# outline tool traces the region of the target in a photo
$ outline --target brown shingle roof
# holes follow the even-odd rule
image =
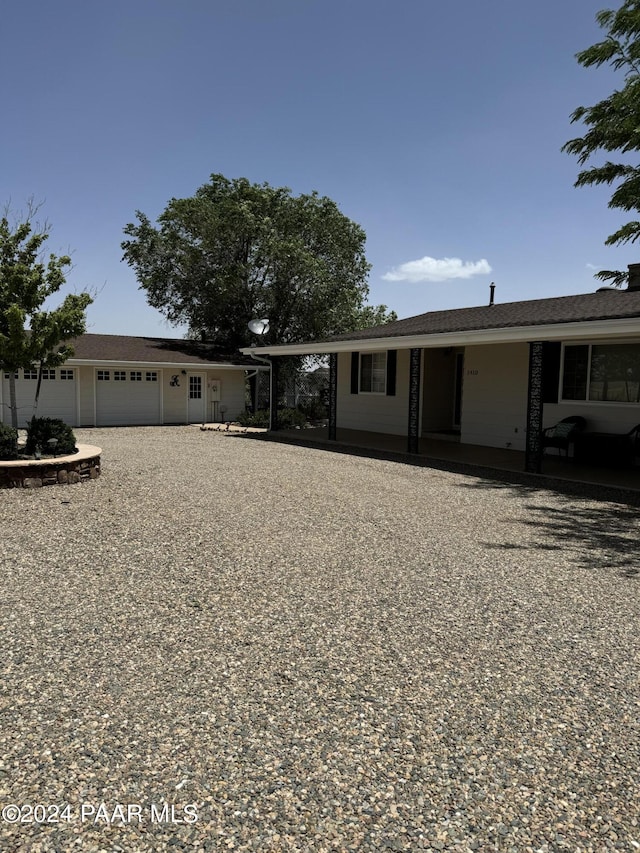
[[[332,341],[373,339],[399,336],[422,335],[504,328],[640,317],[640,291],[607,290],[588,294],[524,301],[448,310],[429,312],[375,327],[337,336],[327,339]]]
[[[204,365],[209,364],[227,364],[256,367],[256,362],[249,357],[245,357],[238,353],[231,355],[223,353],[211,344],[188,340],[96,334],[85,334],[70,342],[75,351],[74,359],[97,361],[113,361],[159,363],[178,363]]]

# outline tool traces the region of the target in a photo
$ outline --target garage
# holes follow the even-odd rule
[[[95,370],[96,406],[96,426],[142,425],[154,425],[162,423],[161,410],[161,371],[142,369],[105,369]]]
[[[78,426],[77,405],[77,370],[71,367],[43,369],[37,415],[60,419],[71,426]],[[38,369],[27,369],[16,372],[16,399],[18,410],[18,428],[25,428],[32,416],[37,385]],[[11,424],[9,374],[5,372],[2,375],[2,421],[7,424]]]

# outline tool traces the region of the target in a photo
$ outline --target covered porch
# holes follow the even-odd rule
[[[281,430],[269,434],[269,439],[345,452],[352,451],[361,455],[388,456],[401,461],[428,466],[432,461],[435,467],[446,467],[494,476],[500,472],[510,475],[521,475],[525,470],[525,452],[508,449],[475,445],[424,437],[418,438],[417,453],[407,453],[407,439],[402,436],[348,429],[337,428],[335,438],[330,438],[328,426],[310,429]],[[636,493],[640,501],[640,468],[624,469],[579,464],[572,459],[557,455],[556,451],[550,449],[541,458],[540,471],[527,474],[542,485],[546,482],[556,481],[615,490],[619,489]]]

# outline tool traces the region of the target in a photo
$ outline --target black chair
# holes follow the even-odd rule
[[[570,445],[574,442],[576,438],[586,427],[587,423],[585,418],[581,416],[569,416],[553,426],[543,430],[542,441],[543,452],[547,447],[558,448],[558,456],[564,450],[565,457],[568,458]]]

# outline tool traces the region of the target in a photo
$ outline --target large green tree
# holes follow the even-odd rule
[[[635,152],[640,151],[640,0],[626,0],[618,10],[603,10],[595,16],[601,28],[606,31],[606,38],[577,54],[577,61],[585,67],[610,65],[622,75],[623,85],[608,97],[591,107],[578,107],[572,114],[572,122],[581,121],[588,129],[583,136],[569,140],[562,149],[577,156],[579,164],[584,166],[592,156],[604,152],[618,152],[621,162],[605,162],[580,171],[575,186],[607,184],[615,187],[608,206],[629,213],[640,213],[640,165],[635,158]],[[605,245],[635,243],[640,237],[640,221],[632,220],[625,224],[606,239]],[[627,280],[627,272],[606,270],[598,273],[597,278],[619,285]]]
[[[74,354],[68,341],[86,331],[86,309],[93,300],[88,293],[68,294],[58,308],[45,311],[44,304],[48,298],[59,291],[65,282],[65,272],[71,264],[70,256],[43,255],[43,246],[49,235],[49,227],[34,225],[31,209],[24,221],[12,225],[7,214],[0,221],[0,369],[9,372],[11,425],[16,428],[18,423],[15,382],[15,371],[21,368],[40,368],[34,405],[35,412],[43,368],[59,366]]]
[[[285,343],[318,338],[351,330],[372,319],[381,322],[397,318],[383,306],[367,306],[369,265],[364,254],[365,234],[361,228],[342,214],[335,202],[316,193],[293,196],[290,190],[214,174],[191,198],[171,199],[155,225],[142,212],[136,212],[137,222],[128,224],[123,231],[129,238],[122,243],[124,258],[133,269],[150,305],[161,311],[171,324],[187,324],[193,336],[211,340],[230,352],[256,341],[246,327],[251,318],[270,318],[270,339]]]

